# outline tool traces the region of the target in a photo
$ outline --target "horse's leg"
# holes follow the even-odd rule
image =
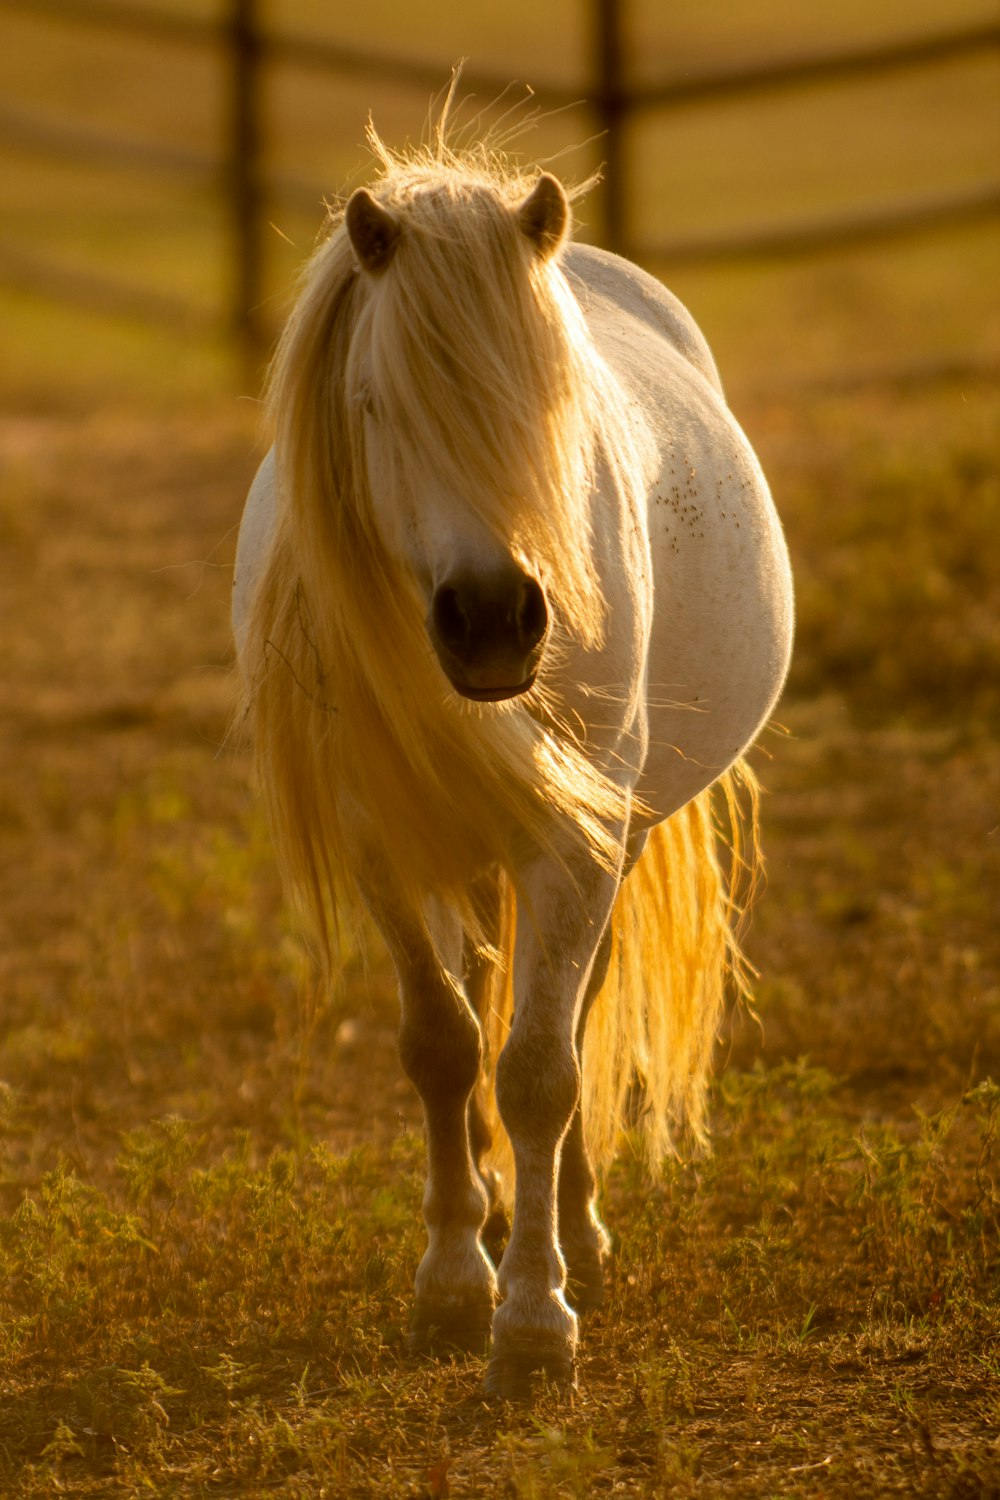
[[[578,1100],[569,1129],[562,1146],[559,1176],[558,1213],[560,1247],[567,1267],[567,1299],[576,1312],[586,1312],[601,1306],[604,1298],[603,1270],[610,1253],[610,1237],[596,1210],[596,1180],[585,1142],[582,1112],[582,1100]],[[611,924],[606,928],[597,951],[581,1007],[576,1033],[577,1056],[582,1070],[585,1033],[588,1018],[607,976],[612,946]],[[622,884],[639,857],[646,842],[645,831],[630,838],[623,871]]]
[[[494,1268],[479,1239],[488,1209],[488,1196],[471,1155],[467,1110],[481,1064],[482,1043],[479,1023],[469,1005],[459,979],[442,968],[439,952],[461,973],[461,926],[453,913],[438,912],[433,944],[421,924],[399,908],[391,908],[367,891],[368,902],[390,948],[398,976],[401,1005],[399,1051],[402,1065],[421,1097],[425,1115],[428,1172],[422,1208],[429,1242],[415,1277],[415,1304],[409,1344],[415,1349],[452,1345],[483,1350],[497,1293]]]
[[[469,1098],[468,1121],[471,1151],[476,1168],[487,1194],[489,1202],[487,1218],[482,1231],[482,1241],[496,1264],[510,1226],[502,1199],[500,1176],[495,1170],[485,1165],[483,1160],[492,1145],[493,1135],[482,1108],[478,1086]],[[467,940],[465,958],[465,986],[469,1001],[485,1034],[488,1006],[492,999],[495,976],[493,965]],[[499,946],[501,921],[501,893],[498,881],[494,878],[483,884],[479,894],[480,914],[486,936],[495,946]]]
[[[502,1302],[494,1314],[492,1353],[486,1376],[487,1394],[517,1399],[530,1394],[530,1373],[541,1367],[558,1380],[572,1378],[578,1322],[565,1297],[565,1267],[557,1235],[557,1179],[561,1146],[576,1110],[581,1084],[575,1036],[581,1004],[617,890],[617,877],[589,864],[576,872],[576,880],[550,861],[540,860],[525,872],[523,881],[528,913],[518,925],[514,964],[515,1011],[510,1035],[498,1060],[496,1085],[499,1110],[513,1147],[516,1170],[514,1226],[498,1272]]]
[[[493,1136],[475,1091],[469,1101],[468,1117],[470,1145],[477,1172],[486,1193],[488,1202],[487,1215],[481,1233],[482,1242],[493,1263],[498,1265],[509,1229],[509,1222],[502,1196],[500,1174],[492,1168],[484,1165],[482,1159],[492,1146]]]
[[[566,1264],[568,1303],[578,1312],[590,1311],[602,1305],[603,1299],[603,1269],[610,1253],[610,1237],[596,1209],[596,1180],[585,1142],[582,1112],[582,1099],[578,1099],[561,1151],[558,1186],[558,1223],[560,1247]],[[611,929],[609,924],[600,942],[582,1004],[576,1030],[576,1054],[582,1072],[584,1037],[588,1017],[606,978],[611,952]]]

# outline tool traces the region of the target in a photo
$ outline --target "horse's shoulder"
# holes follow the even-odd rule
[[[563,261],[563,268],[588,320],[594,297],[600,303],[610,303],[621,312],[646,325],[665,339],[721,393],[722,387],[715,361],[704,335],[682,302],[654,277],[630,261],[597,247],[576,243],[568,248]]]

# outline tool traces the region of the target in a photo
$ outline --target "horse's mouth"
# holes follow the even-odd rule
[[[449,675],[449,680],[455,691],[465,698],[477,702],[499,702],[509,700],[524,694],[532,688],[536,679],[536,673],[532,673],[529,677],[519,684],[511,686],[474,687]]]

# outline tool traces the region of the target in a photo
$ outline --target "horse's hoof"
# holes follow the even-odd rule
[[[551,1384],[567,1391],[576,1388],[576,1368],[572,1356],[561,1350],[558,1355],[552,1354],[520,1352],[513,1356],[494,1352],[490,1359],[483,1382],[487,1401],[514,1401],[521,1404],[531,1401],[540,1376],[544,1376]]]
[[[484,1355],[488,1346],[493,1312],[493,1302],[430,1304],[417,1301],[407,1341],[410,1353],[440,1355],[457,1352]]]
[[[543,1331],[512,1337],[496,1330],[493,1334],[493,1349],[486,1370],[486,1396],[488,1401],[531,1401],[537,1381],[534,1377],[543,1376],[553,1385],[572,1389],[576,1384],[576,1368],[573,1357],[573,1344],[560,1334]]]

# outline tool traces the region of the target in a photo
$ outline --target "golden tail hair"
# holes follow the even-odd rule
[[[627,1127],[634,1126],[646,1158],[654,1168],[678,1148],[678,1129],[682,1124],[697,1146],[707,1139],[706,1097],[713,1053],[728,991],[748,1002],[752,970],[740,947],[740,928],[758,876],[758,783],[747,762],[740,760],[707,790],[651,831],[641,857],[621,888],[611,919],[612,947],[607,976],[589,1017],[582,1062],[584,1131],[592,1160],[599,1169],[611,1163]],[[513,998],[509,979],[515,922],[510,908],[502,935],[508,964],[498,976],[487,1018],[488,1073],[483,1082],[483,1106],[497,1136],[492,1157],[509,1182],[512,1154],[497,1117],[492,1085],[495,1062],[511,1025]]]

